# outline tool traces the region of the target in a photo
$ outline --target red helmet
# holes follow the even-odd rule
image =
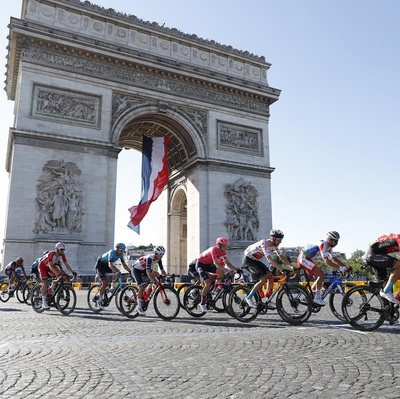
[[[216,239],[216,244],[219,245],[228,245],[229,241],[227,238],[224,237],[220,237]]]

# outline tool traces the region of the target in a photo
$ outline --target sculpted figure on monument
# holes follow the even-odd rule
[[[258,192],[251,184],[251,182],[246,182],[242,177],[233,184],[227,184],[224,194],[227,200],[225,225],[226,225],[228,234],[232,240],[256,240],[259,226],[258,217],[258,205],[257,200]]]
[[[82,224],[82,217],[84,213],[82,208],[83,186],[80,180],[80,176],[81,172],[75,163],[69,162],[51,160],[47,162],[43,168],[43,172],[37,185],[37,193],[38,215],[35,224],[34,232],[38,233],[41,232],[46,233],[59,228],[80,231]]]

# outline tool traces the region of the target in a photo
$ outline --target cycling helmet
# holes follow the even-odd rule
[[[20,257],[19,257],[14,261],[19,265],[23,264],[23,259]]]
[[[327,233],[327,237],[335,240],[339,240],[340,238],[340,236],[338,232],[336,231],[331,231]]]
[[[227,238],[224,237],[220,237],[216,239],[216,244],[219,245],[228,245],[229,241]]]
[[[162,256],[165,254],[165,248],[163,246],[159,245],[154,248],[154,253]]]
[[[270,236],[278,239],[282,239],[284,238],[284,234],[281,230],[277,229],[272,229],[270,232]]]
[[[65,246],[64,243],[60,242],[59,242],[55,244],[55,249],[58,250],[65,250]]]
[[[126,247],[124,243],[118,243],[114,246],[118,249],[121,249],[125,251]]]

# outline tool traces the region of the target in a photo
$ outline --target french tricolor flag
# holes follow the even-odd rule
[[[151,137],[143,136],[142,153],[142,194],[141,199],[138,205],[129,208],[130,216],[130,221],[127,226],[140,235],[140,223],[147,213],[150,206],[160,195],[166,183],[168,182],[169,172],[167,160],[167,151],[166,147],[170,137]]]

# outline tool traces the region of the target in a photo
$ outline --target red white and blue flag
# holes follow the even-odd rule
[[[166,183],[168,182],[169,172],[167,160],[167,151],[166,147],[170,137],[151,137],[143,136],[142,153],[142,182],[141,199],[138,205],[129,208],[130,216],[130,221],[127,226],[140,235],[140,223],[147,213],[152,202],[156,200],[161,193]]]

